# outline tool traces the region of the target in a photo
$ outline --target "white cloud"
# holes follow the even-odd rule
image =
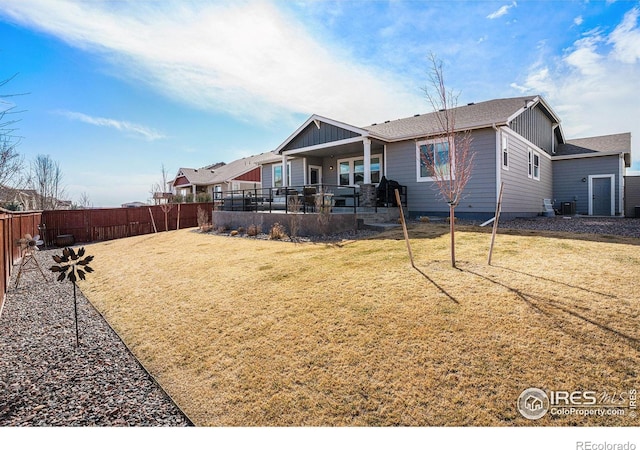
[[[486,16],[487,19],[491,19],[492,20],[503,16],[507,14],[511,8],[516,7],[517,3],[514,1],[512,4],[508,5],[504,5],[497,10]]]
[[[580,26],[584,21],[583,17],[581,16],[577,16],[573,21],[576,26]]]
[[[61,110],[55,112],[70,119],[79,121],[101,127],[112,128],[121,131],[140,136],[149,141],[153,141],[166,138],[164,134],[150,128],[130,122],[107,118],[89,116],[83,113],[70,111]]]
[[[603,34],[601,30],[595,30],[573,44],[555,64],[537,65],[531,68],[523,84],[512,83],[512,87],[522,92],[540,93],[548,99],[563,121],[562,125],[567,138],[581,137],[626,132],[632,132],[632,155],[635,167],[640,167],[640,118],[640,60],[635,42],[640,32],[637,25],[638,8],[634,8],[625,15],[623,20],[608,36]]]
[[[640,8],[636,7],[629,11],[625,16],[622,23],[612,32],[609,38],[609,43],[613,44],[614,48],[612,56],[619,61],[632,64],[640,60],[640,29],[638,29],[638,18],[640,15]]]
[[[381,110],[390,117],[408,115],[424,107],[424,100],[413,82],[406,82],[380,68],[357,63],[344,49],[324,46],[294,19],[269,2],[257,0],[219,4],[175,2],[90,2],[35,0],[6,0],[4,14],[23,24],[51,34],[73,45],[105,56],[124,77],[141,80],[161,94],[202,109],[222,111],[250,120],[257,119],[263,121],[281,120],[292,113],[319,113],[359,125],[379,120]]]

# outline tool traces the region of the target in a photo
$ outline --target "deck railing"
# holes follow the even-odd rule
[[[214,200],[217,209],[225,211],[270,212],[281,212],[288,213],[292,212],[313,213],[318,212],[319,208],[326,207],[332,212],[357,212],[357,208],[361,206],[361,197],[359,187],[351,186],[317,184],[282,187],[273,187],[228,191]],[[388,185],[386,189],[378,190],[376,200],[371,206],[376,212],[378,207],[396,206],[395,193]],[[394,186],[399,188],[402,204],[406,207],[407,195],[407,186]]]

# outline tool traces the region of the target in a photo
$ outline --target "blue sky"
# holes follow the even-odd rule
[[[358,126],[431,111],[422,91],[427,82],[428,55],[432,52],[443,61],[447,86],[460,92],[459,104],[520,95],[542,94],[561,118],[566,138],[626,132],[633,133],[633,170],[640,170],[640,1],[226,1],[128,1],[0,0],[0,80],[19,73],[0,93],[30,93],[10,99],[22,110],[19,134],[24,137],[18,149],[27,161],[45,153],[60,162],[69,199],[77,201],[85,191],[95,206],[117,206],[128,201],[147,201],[152,184],[159,181],[163,163],[172,177],[180,167],[200,167],[274,149],[314,112]]]

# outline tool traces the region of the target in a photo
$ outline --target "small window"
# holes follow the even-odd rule
[[[533,179],[538,180],[540,180],[540,157],[538,153],[533,153]]]
[[[508,170],[509,166],[509,156],[508,141],[507,136],[504,132],[502,135],[501,143],[502,143],[501,149],[502,147],[502,166],[503,168]]]
[[[533,152],[531,148],[528,148],[528,178],[532,178],[533,174]]]

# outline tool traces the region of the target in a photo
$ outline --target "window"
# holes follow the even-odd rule
[[[282,164],[273,164],[272,167],[272,183],[273,187],[279,187],[283,186],[283,181]],[[287,164],[287,185],[291,187],[291,164],[289,161]]]
[[[503,168],[508,170],[509,166],[509,157],[508,140],[507,136],[503,131],[502,136],[501,142],[502,154],[502,166]]]
[[[533,179],[538,180],[540,180],[540,157],[538,153],[533,153]]]
[[[359,185],[364,183],[364,159],[356,156],[355,158],[343,159],[338,160],[338,185]],[[376,155],[371,157],[370,169],[371,175],[371,183],[379,183],[381,178],[381,155]]]
[[[532,178],[533,174],[533,152],[531,148],[528,148],[528,178]]]
[[[222,199],[222,185],[215,185],[213,190],[214,194],[214,199],[218,200],[221,199]]]
[[[440,140],[436,141],[417,142],[417,156],[418,162],[417,181],[433,181],[435,175],[434,171],[438,173],[442,178],[448,179],[450,174],[449,159],[449,146],[447,141]]]

